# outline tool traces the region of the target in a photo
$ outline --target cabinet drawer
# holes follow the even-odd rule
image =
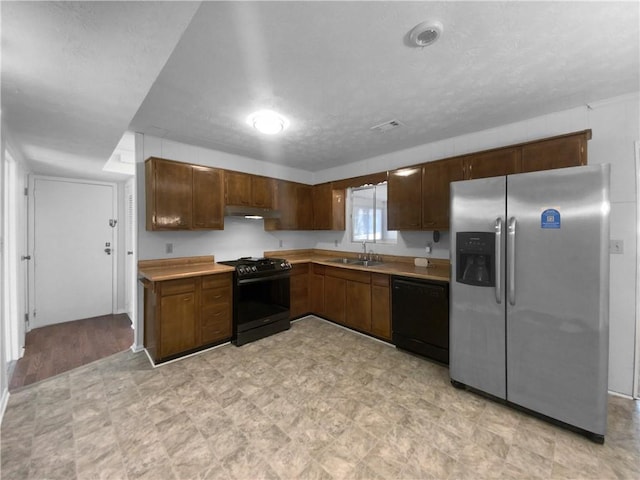
[[[230,313],[224,312],[219,312],[219,317],[212,316],[208,317],[208,321],[203,321],[201,325],[201,343],[204,344],[211,343],[231,337],[232,327],[231,329],[232,321],[231,323]]]
[[[203,327],[216,324],[222,322],[231,322],[231,309],[230,304],[224,304],[215,306],[203,308],[201,314],[201,324]]]
[[[388,287],[389,285],[389,275],[385,274],[372,273],[371,276],[371,281],[373,285],[381,286],[384,287]]]
[[[170,280],[160,282],[160,293],[162,296],[169,295],[192,292],[195,291],[196,285],[196,280],[193,278]]]
[[[232,295],[231,290],[231,286],[224,287],[209,289],[202,289],[201,302],[202,306],[206,307],[210,305],[227,304],[231,302]]]
[[[365,272],[353,270],[346,268],[339,268],[326,268],[325,275],[344,279],[356,282],[365,283],[369,284],[371,281],[371,275],[369,272]]]
[[[325,273],[325,266],[323,265],[314,264],[312,270],[314,274],[320,275],[324,275]]]
[[[202,288],[205,289],[221,287],[226,287],[231,285],[231,273],[224,273],[222,274],[209,275],[202,277]]]
[[[304,263],[302,264],[298,264],[292,265],[291,273],[292,277],[294,275],[300,275],[307,274],[309,271],[309,265],[308,263]]]

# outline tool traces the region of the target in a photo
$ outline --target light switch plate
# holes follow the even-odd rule
[[[609,253],[612,254],[623,254],[624,250],[624,244],[623,240],[612,240],[614,239],[610,240],[609,249]]]
[[[173,253],[173,243],[166,243],[166,253],[169,254]]]

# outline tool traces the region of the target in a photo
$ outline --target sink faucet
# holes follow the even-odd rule
[[[366,246],[366,240],[362,242],[363,252],[363,260],[366,260],[367,251]]]

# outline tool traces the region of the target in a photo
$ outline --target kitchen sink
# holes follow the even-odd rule
[[[366,266],[364,267],[371,266],[377,266],[382,264],[383,262],[379,261],[369,260],[365,260],[350,258],[337,258],[328,260],[328,262],[336,263],[340,263],[349,265]]]

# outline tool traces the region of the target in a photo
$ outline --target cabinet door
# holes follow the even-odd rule
[[[314,226],[313,197],[313,186],[301,184],[296,184],[295,189],[295,196],[296,214],[295,225],[298,230],[313,230]]]
[[[421,210],[422,200],[421,169],[417,167],[415,168],[408,168],[389,172],[388,181],[388,213],[388,230],[421,230]]]
[[[192,165],[160,159],[152,159],[152,184],[146,186],[151,188],[150,192],[153,196],[152,203],[154,205],[151,222],[153,230],[176,230],[189,229],[192,224]]]
[[[391,336],[390,294],[389,281],[389,276],[382,274],[372,274],[371,297],[371,314],[372,318],[371,327],[371,333],[379,337],[390,340]]]
[[[441,161],[431,162],[423,165],[422,170],[422,228],[426,230],[448,230],[449,226],[450,208],[450,182],[464,179],[463,158],[454,158]]]
[[[324,285],[324,304],[325,316],[331,320],[344,324],[346,317],[346,279],[334,277],[326,274],[329,269],[325,270]]]
[[[370,332],[371,328],[371,285],[368,283],[362,283],[354,281],[346,281],[346,312],[345,323],[349,326],[365,332]]]
[[[330,182],[313,186],[313,207],[314,229],[319,230],[330,230],[332,226],[331,216],[332,218],[332,190]]]
[[[470,155],[464,158],[466,164],[465,179],[483,178],[501,176],[512,174],[520,171],[521,148],[507,148],[498,150],[482,153]]]
[[[290,314],[292,319],[308,313],[310,311],[309,307],[310,303],[309,286],[310,282],[309,275],[309,264],[297,264],[292,266],[290,281]]]
[[[275,185],[273,179],[265,177],[255,176],[251,176],[251,205],[255,207],[272,209],[274,204],[274,195]]]
[[[324,299],[325,295],[324,282],[324,267],[312,265],[312,272],[310,275],[310,291],[311,289],[310,306],[311,312],[323,316],[325,315]]]
[[[296,183],[282,180],[278,180],[276,186],[276,207],[280,213],[280,218],[275,221],[276,229],[281,230],[292,230],[297,228],[297,220],[296,215],[297,211],[296,190]],[[265,226],[268,224],[265,220]]]
[[[224,229],[224,195],[223,170],[198,166],[193,166],[193,229]]]
[[[195,292],[189,292],[172,295],[163,295],[160,299],[160,309],[161,313],[160,324],[160,356],[163,358],[189,350],[197,346],[196,329],[196,307]]]
[[[583,133],[582,134],[567,136],[529,144],[522,146],[522,172],[527,172],[584,165],[587,165],[587,135]]]
[[[239,172],[225,171],[225,196],[227,205],[240,205],[247,206],[251,205],[251,175]]]

